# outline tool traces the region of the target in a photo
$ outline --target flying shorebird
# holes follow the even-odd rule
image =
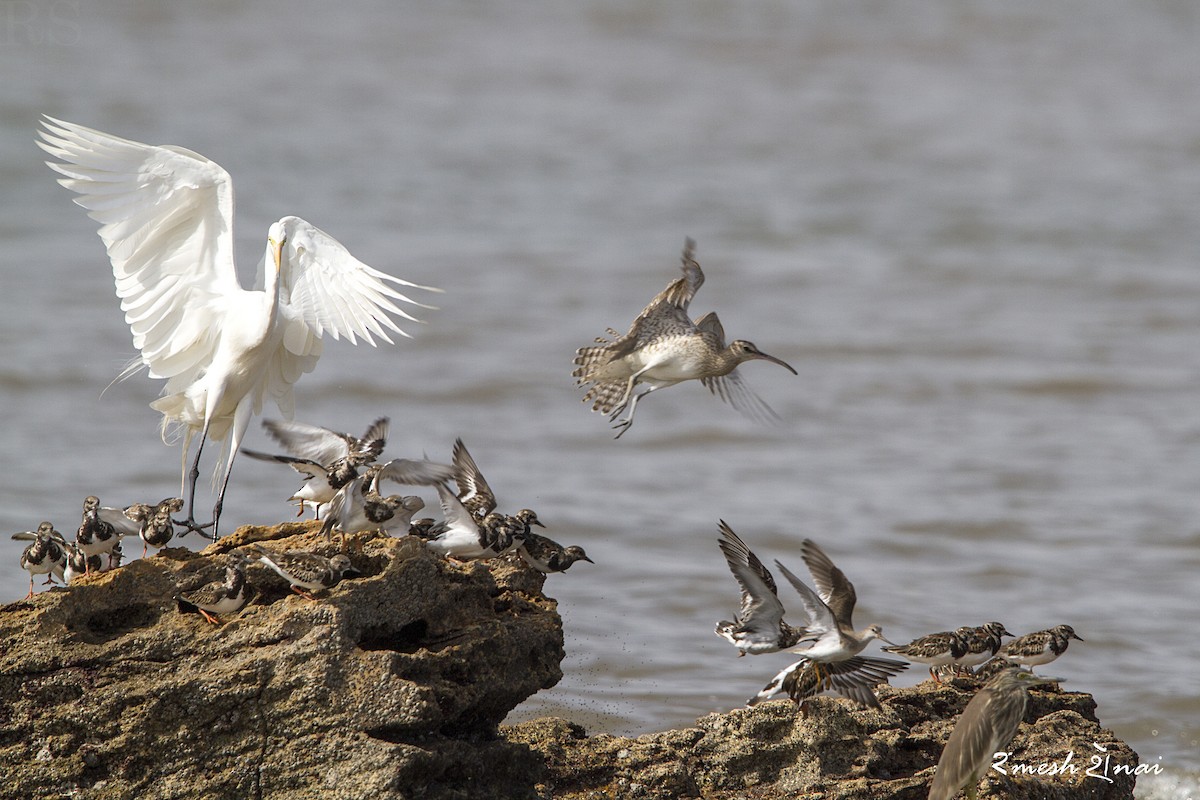
[[[475,520],[480,521],[497,510],[497,498],[461,438],[457,438],[452,453],[452,463],[455,469],[454,478],[459,490],[457,496],[459,500]],[[535,512],[530,509],[522,509],[515,515],[506,515],[511,526],[528,532],[530,525],[545,527],[539,520]]]
[[[1000,655],[1013,662],[1029,667],[1042,665],[1052,662],[1065,652],[1071,639],[1083,641],[1070,625],[1059,625],[1052,628],[1023,635],[1008,642],[1001,648]]]
[[[181,592],[175,597],[182,610],[186,606],[194,607],[207,621],[215,625],[220,624],[219,615],[236,612],[245,606],[250,597],[250,590],[243,570],[248,561],[247,557],[235,551],[230,553],[224,577],[187,592]]]
[[[367,488],[368,477],[359,475],[339,489],[330,501],[321,532],[328,538],[336,531],[340,534],[350,534],[377,529],[385,534],[406,533],[414,513],[424,508],[424,502],[420,497],[395,495],[383,497]]]
[[[744,542],[722,519],[719,523],[720,534],[718,544],[741,590],[741,607],[734,621],[723,620],[717,624],[715,632],[739,649],[738,657],[788,650],[796,646],[808,633],[804,627],[793,627],[783,620],[785,610],[777,595],[777,586],[770,572]]]
[[[320,508],[331,501],[338,490],[359,474],[358,468],[373,463],[379,456],[386,445],[390,421],[388,417],[381,417],[372,423],[361,438],[322,427],[293,422],[263,420],[262,425],[292,455],[274,455],[243,448],[241,452],[256,459],[274,461],[288,465],[304,476],[302,487],[288,499],[298,501],[297,517],[302,515],[306,505],[313,505],[315,517],[320,518]]]
[[[796,370],[782,360],[766,354],[746,340],[734,340],[726,346],[724,329],[714,311],[693,322],[687,308],[705,277],[694,257],[695,242],[688,238],[682,256],[682,276],[667,286],[637,317],[624,337],[609,329],[612,340],[597,338],[597,345],[578,349],[574,362],[577,366],[573,373],[579,386],[590,384],[582,400],[593,403],[592,409],[608,415],[619,438],[632,426],[637,402],[654,390],[692,379],[698,379],[711,391],[739,411],[761,422],[779,421],[774,411],[747,387],[736,368],[744,362],[758,359],[773,362],[796,374]],[[626,419],[616,420],[627,411]]]
[[[12,534],[12,540],[33,542],[23,550],[20,559],[20,566],[30,573],[30,587],[26,599],[32,598],[34,592],[34,576],[39,575],[47,575],[44,585],[52,584],[56,576],[60,582],[65,582],[64,574],[67,564],[68,543],[49,521],[44,521],[39,524],[37,531],[25,531]]]
[[[819,678],[824,664],[846,660],[860,653],[871,640],[878,639],[889,644],[895,644],[884,638],[880,625],[872,624],[859,631],[853,629],[852,614],[857,599],[853,585],[844,574],[812,540],[806,538],[801,545],[802,557],[809,569],[817,589],[816,593],[800,580],[776,559],[775,564],[800,595],[810,620],[806,628],[816,639],[807,649],[795,649],[798,653],[817,663],[813,668]],[[869,662],[884,662],[906,668],[906,664],[890,659],[865,658]]]
[[[845,660],[824,664],[818,669],[817,663],[804,657],[780,671],[758,694],[747,702],[747,706],[752,706],[769,699],[780,692],[786,693],[797,705],[803,715],[807,716],[806,700],[824,691],[832,690],[864,707],[881,708],[880,703],[874,692],[874,687],[881,683],[885,683],[893,676],[904,669],[903,663],[887,659],[878,659],[856,656]]]
[[[355,572],[349,557],[343,554],[338,554],[329,559],[318,554],[300,551],[270,551],[257,544],[252,544],[247,547],[254,552],[252,556],[287,580],[293,592],[310,600],[316,601],[311,592],[331,589],[335,585],[348,573]]]
[[[444,519],[422,530],[409,530],[423,539],[425,546],[445,556],[463,561],[498,557],[512,551],[520,542],[520,532],[511,525],[509,518],[494,511],[482,520],[476,520],[446,484],[440,483],[437,488]]]
[[[1030,687],[1051,682],[1061,682],[1060,678],[1040,677],[1020,668],[1009,668],[1002,671],[986,684],[968,703],[955,725],[939,759],[928,798],[932,800],[951,800],[963,786],[970,800],[977,796],[979,780],[992,764],[996,753],[1008,746],[1019,728],[1027,706]]]
[[[314,368],[322,350],[324,333],[356,343],[359,336],[374,346],[376,336],[392,344],[388,331],[407,336],[389,315],[416,321],[393,301],[429,308],[397,291],[391,284],[435,291],[388,275],[359,262],[338,241],[299,217],[286,216],[270,226],[257,289],[245,291],[239,283],[233,257],[233,190],[228,172],[204,156],[177,146],[139,143],[45,116],[39,146],[62,162],[46,162],[63,176],[58,183],[81,195],[75,199],[101,226],[99,232],[112,263],[118,296],[140,355],[119,376],[118,381],[145,368],[151,378],[167,379],[161,397],[150,406],[163,414],[162,436],[183,430],[182,482],[188,484],[188,529],[210,528],[215,540],[232,465],[249,422],[269,396],[288,418],[294,410],[293,383]],[[201,453],[208,437],[225,442],[213,473],[220,483],[211,523],[198,524],[195,519],[195,493]],[[200,438],[190,470],[186,468],[190,446],[197,433]]]

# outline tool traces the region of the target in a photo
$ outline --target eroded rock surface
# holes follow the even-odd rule
[[[604,735],[588,736],[581,727],[560,719],[541,719],[502,729],[508,739],[528,745],[544,756],[547,770],[541,786],[542,796],[565,800],[617,798],[705,798],[709,800],[800,798],[807,800],[924,800],[943,747],[959,714],[978,686],[969,680],[958,679],[947,684],[924,683],[912,688],[879,687],[881,710],[860,709],[840,698],[820,697],[807,701],[811,711],[805,718],[790,701],[782,700],[698,719],[696,727],[629,738]],[[1136,767],[1137,754],[1097,722],[1094,700],[1089,694],[1033,691],[1025,721],[1011,746],[1009,764],[1055,767],[1068,758],[1076,773],[1006,776],[994,773],[983,783],[979,797],[1044,800],[1127,800],[1133,796],[1133,775],[1115,773],[1114,764]],[[1112,782],[1085,775],[1093,755],[1108,755]]]
[[[198,554],[178,548],[4,607],[0,617],[0,797],[233,798],[517,797],[529,793],[541,760],[526,747],[496,737],[497,724],[522,700],[561,679],[562,633],[554,602],[541,596],[542,575],[524,567],[498,562],[457,566],[425,551],[416,540],[375,537],[350,556],[364,576],[344,581],[315,603],[290,592],[285,581],[258,564],[247,571],[259,593],[244,610],[215,627],[196,614],[180,613],[173,598],[179,589],[223,575],[224,552],[253,540],[277,539],[268,547],[334,552],[309,523],[242,529]]]

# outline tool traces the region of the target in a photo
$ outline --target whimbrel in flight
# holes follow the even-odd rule
[[[637,402],[654,390],[692,379],[700,380],[711,391],[739,411],[759,421],[778,421],[777,414],[749,389],[736,369],[742,362],[759,359],[777,363],[797,375],[796,370],[782,360],[763,353],[753,343],[738,339],[726,345],[724,330],[714,311],[693,322],[687,308],[705,277],[694,257],[695,242],[688,238],[682,256],[682,275],[666,287],[639,315],[623,337],[610,328],[608,332],[614,339],[596,338],[597,345],[578,349],[574,363],[578,366],[573,373],[579,386],[589,385],[582,401],[593,403],[592,410],[608,414],[618,438],[632,425]],[[625,419],[616,420],[627,411]]]

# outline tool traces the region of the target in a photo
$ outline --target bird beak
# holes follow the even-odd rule
[[[794,375],[798,375],[797,371],[789,364],[783,360],[767,354],[760,351],[754,358],[768,361],[779,365],[787,369]]]
[[[595,563],[593,560],[585,555],[581,557],[581,560],[585,560],[589,563]]]
[[[880,641],[887,643],[889,645],[896,646],[896,643],[892,641],[881,635],[878,635],[876,638]]]
[[[282,239],[277,242],[273,240],[271,241],[272,255],[276,271],[279,271],[281,267],[282,248],[286,240]]]
[[[532,521],[534,525],[544,528],[547,527],[539,520],[534,520]]]

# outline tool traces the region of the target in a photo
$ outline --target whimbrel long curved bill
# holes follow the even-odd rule
[[[705,277],[694,257],[695,242],[688,238],[682,256],[682,276],[671,283],[645,307],[623,337],[609,328],[612,340],[597,338],[597,345],[578,349],[573,374],[579,386],[588,386],[582,401],[592,403],[592,410],[608,414],[619,439],[632,425],[638,401],[657,389],[694,379],[700,381],[711,391],[739,411],[761,422],[779,421],[778,415],[746,385],[736,367],[749,360],[767,360],[798,374],[788,363],[760,351],[753,343],[738,339],[726,344],[724,329],[714,311],[693,322],[688,313],[688,306]]]

